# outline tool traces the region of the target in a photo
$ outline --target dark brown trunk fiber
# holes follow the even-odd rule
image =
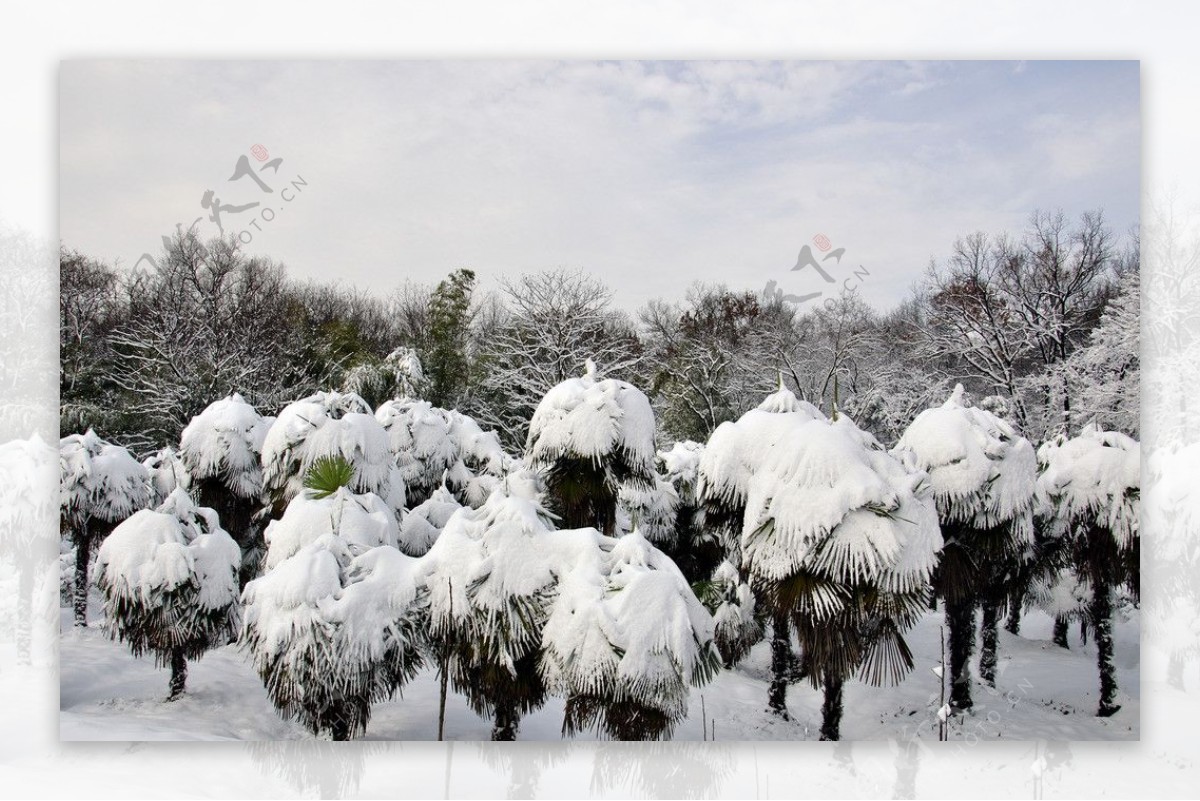
[[[187,661],[181,648],[176,648],[171,652],[170,663],[171,674],[170,679],[168,701],[175,701],[184,694],[187,674]]]
[[[91,536],[85,531],[76,541],[76,552],[74,586],[74,626],[79,627],[87,627],[88,573],[91,551]]]
[[[772,679],[769,688],[768,705],[771,712],[785,719],[789,719],[786,702],[787,687],[792,660],[789,625],[786,615],[775,614],[772,621],[771,661]]]
[[[1093,589],[1093,598],[1090,611],[1094,626],[1100,682],[1100,700],[1097,714],[1101,717],[1111,716],[1121,708],[1115,702],[1117,687],[1113,657],[1114,653],[1112,635],[1112,591],[1110,587],[1104,586]]]
[[[514,703],[510,701],[502,701],[496,704],[494,723],[491,736],[492,741],[515,741],[519,722],[519,714]]]
[[[1006,630],[1015,635],[1019,635],[1022,611],[1022,600],[1019,592],[1015,591],[1010,595],[1008,613],[1005,625]]]
[[[841,677],[834,676],[832,672],[826,672],[823,682],[824,694],[822,709],[822,723],[820,731],[820,741],[838,741],[840,737],[840,722],[843,711],[843,681]]]
[[[1069,649],[1068,636],[1068,620],[1064,617],[1059,617],[1055,619],[1053,630],[1053,643],[1065,649]]]
[[[997,663],[998,625],[999,610],[997,602],[986,600],[981,604],[982,611],[981,636],[980,678],[991,687],[995,687],[995,680]]]
[[[971,694],[971,681],[969,665],[970,656],[974,648],[974,599],[970,597],[961,597],[952,599],[948,598],[945,602],[947,627],[949,631],[950,671],[951,690],[950,705],[956,711],[970,709],[973,705]]]

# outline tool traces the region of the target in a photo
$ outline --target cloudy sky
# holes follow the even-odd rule
[[[806,294],[830,289],[813,270],[790,271],[801,247],[822,233],[846,254],[826,270],[840,281],[862,265],[861,292],[881,308],[900,300],[931,258],[945,255],[956,236],[974,231],[1018,231],[1033,209],[1061,209],[1070,215],[1101,207],[1114,231],[1122,235],[1138,222],[1141,136],[1138,62],[274,62],[66,61],[60,72],[60,235],[65,246],[129,267],[182,223],[211,236],[219,231],[203,201],[209,191],[226,233],[241,233],[248,251],[278,259],[297,277],[344,281],[385,294],[408,279],[432,284],[457,267],[472,267],[488,287],[504,274],[573,266],[601,275],[628,309],[656,296],[679,297],[695,279],[757,290],[773,279],[786,290]]]

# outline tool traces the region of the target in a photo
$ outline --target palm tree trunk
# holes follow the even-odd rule
[[[981,679],[991,687],[995,687],[995,681],[997,662],[998,621],[999,613],[998,603],[993,599],[985,599],[982,603],[980,674]]]
[[[178,647],[172,650],[170,661],[171,677],[170,677],[168,701],[175,701],[184,694],[187,674],[187,662],[182,649]]]
[[[820,741],[840,741],[840,722],[843,711],[843,679],[839,676],[835,676],[832,671],[826,671],[824,678],[824,695],[822,709],[822,725],[820,731]]]
[[[789,719],[786,702],[787,687],[792,660],[789,623],[785,614],[776,614],[772,621],[771,661],[772,679],[769,688],[768,705],[771,712],[785,719]]]
[[[1091,610],[1097,648],[1097,658],[1100,677],[1100,696],[1098,716],[1103,717],[1111,716],[1121,708],[1115,701],[1117,686],[1113,656],[1112,625],[1112,589],[1108,586],[1094,586]]]
[[[1021,593],[1015,589],[1010,595],[1008,612],[1005,624],[1005,629],[1013,635],[1019,635],[1020,629],[1022,610],[1022,604]]]
[[[74,608],[74,626],[79,627],[87,627],[88,575],[91,551],[91,538],[85,527],[76,538],[76,551],[73,604]]]
[[[971,694],[969,660],[974,647],[974,614],[975,602],[972,596],[946,599],[946,619],[949,636],[951,690],[950,706],[956,710],[970,709],[973,705]]]
[[[491,738],[494,741],[515,741],[519,720],[519,715],[513,702],[506,699],[497,703]]]
[[[1068,620],[1064,617],[1059,617],[1054,620],[1053,637],[1053,643],[1065,649],[1069,649],[1068,638]]]

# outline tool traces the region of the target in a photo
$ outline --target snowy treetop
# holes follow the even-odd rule
[[[198,480],[214,477],[218,478],[237,496],[243,498],[256,497],[262,490],[262,476],[260,460],[266,435],[275,419],[260,416],[253,406],[246,402],[240,394],[235,393],[209,405],[183,429],[180,444],[180,455],[189,473]]]
[[[767,452],[774,447],[776,442],[796,426],[812,420],[823,420],[824,416],[817,408],[796,398],[793,393],[782,386],[757,408],[749,411],[736,421],[723,422],[712,434],[700,457],[699,471],[700,475],[699,490],[702,497],[716,499],[735,507],[744,504],[751,478]]]
[[[357,395],[332,392],[321,392],[286,406],[270,427],[264,440],[262,454],[264,488],[283,490],[285,500],[294,497],[303,486],[303,477],[314,463],[322,457],[343,457],[354,468],[355,476],[351,486],[356,490],[378,493],[390,503],[401,503],[402,487],[393,487],[393,473],[387,434],[371,412],[370,407]]]
[[[770,443],[760,443],[754,471],[749,478],[742,538],[744,564],[757,575],[771,581],[806,572],[843,584],[875,583],[888,592],[909,592],[924,585],[933,570],[942,542],[935,504],[925,485],[925,474],[908,469],[842,413],[835,422],[824,418],[799,421]],[[816,615],[836,612],[840,602],[831,596],[817,599]]]
[[[1031,535],[1031,515],[1034,502],[1036,475],[1036,455],[1029,441],[1016,434],[1011,425],[985,409],[969,406],[965,403],[963,387],[960,383],[942,406],[922,411],[903,434],[895,448],[897,456],[912,460],[916,467],[927,472],[943,521],[962,522],[976,528],[987,529],[1012,521],[1017,539],[1028,539]]]
[[[162,504],[176,488],[189,489],[191,477],[178,453],[168,445],[143,461],[149,477],[151,500],[151,504]]]
[[[145,467],[126,449],[103,440],[89,428],[85,433],[63,437],[60,441],[61,506],[65,515],[79,522],[94,518],[108,522],[115,522],[148,505],[150,498],[149,476]]]
[[[563,457],[575,457],[601,462],[618,453],[628,460],[635,473],[648,475],[652,472],[655,453],[655,420],[649,400],[641,391],[624,381],[597,378],[594,364],[590,360],[584,377],[568,379],[551,388],[539,404],[531,420],[527,450],[534,464],[550,464]]]
[[[289,503],[280,519],[271,521],[263,534],[268,545],[265,567],[269,571],[279,565],[319,538],[336,535],[354,555],[379,546],[395,546],[397,541],[397,526],[393,512],[379,497],[371,493],[355,494],[343,486],[334,494],[321,498],[316,498],[311,490],[303,490]]]
[[[238,570],[241,564],[241,551],[237,544],[220,526],[216,513],[211,509],[196,506],[182,489],[177,489],[155,510],[141,509],[117,526],[101,544],[96,569],[111,594],[132,599],[146,605],[153,605],[164,595],[190,584],[196,592],[196,603],[201,611],[217,610],[234,605],[238,595]]]
[[[440,409],[423,400],[406,399],[384,402],[374,414],[386,432],[401,477],[409,490],[423,489],[430,490],[440,482],[446,483],[472,506],[480,506],[496,486],[496,480],[514,468],[515,460],[503,451],[496,433],[482,429],[474,419],[455,410]]]
[[[700,472],[700,465],[705,446],[689,440],[674,443],[669,450],[660,450],[657,454],[657,459],[662,469],[664,477],[674,486],[681,502],[690,505],[697,505],[696,490]]]
[[[1095,426],[1086,426],[1078,436],[1068,439],[1060,437],[1043,444],[1037,454],[1041,469],[1037,484],[1041,513],[1052,518],[1052,531],[1057,534],[1069,533],[1079,522],[1093,522],[1108,529],[1122,546],[1138,536],[1141,457],[1140,443],[1125,434],[1101,430]]]

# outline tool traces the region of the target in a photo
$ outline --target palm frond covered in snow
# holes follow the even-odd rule
[[[396,549],[396,522],[390,509],[374,494],[355,494],[345,487],[320,499],[305,489],[292,500],[282,518],[267,526],[266,573],[245,587],[242,639],[274,705],[285,718],[295,718],[313,732],[344,740],[366,730],[372,703],[391,697],[421,666],[425,633],[422,625],[421,598],[414,575],[416,561]]]
[[[399,530],[398,545],[402,551],[412,556],[423,556],[429,551],[454,514],[460,509],[465,508],[443,484],[426,500],[404,513]]]
[[[1138,536],[1141,462],[1141,443],[1120,432],[1104,431],[1090,424],[1078,436],[1069,439],[1060,437],[1043,444],[1037,454],[1041,469],[1037,484],[1040,512],[1051,521],[1049,531],[1055,536],[1067,533],[1080,521],[1093,521],[1107,529],[1122,547],[1127,546]]]
[[[85,433],[63,437],[60,442],[61,505],[63,516],[73,523],[83,524],[93,520],[111,523],[119,522],[137,510],[145,507],[150,501],[149,475],[145,467],[126,448],[106,442],[89,429]]]
[[[614,532],[616,499],[622,485],[630,484],[646,488],[654,486],[655,422],[650,402],[640,390],[623,381],[598,378],[595,364],[588,360],[584,376],[565,380],[550,389],[539,404],[531,420],[526,450],[527,461],[531,467],[544,473],[551,506],[568,527],[596,526],[610,533]]]
[[[168,446],[160,449],[142,461],[147,470],[150,487],[150,505],[160,505],[178,488],[186,491],[190,488],[191,480],[185,465],[176,450]]]
[[[1013,539],[1026,542],[1032,535],[1032,514],[1036,476],[1036,455],[1029,441],[1018,435],[1009,423],[987,410],[966,405],[961,383],[941,406],[922,411],[902,435],[895,448],[899,456],[913,459],[916,467],[927,472],[943,523],[961,523],[979,530],[991,529],[1004,524],[1011,524]]]
[[[257,499],[262,490],[262,472],[261,457],[264,441],[275,418],[261,417],[254,407],[245,401],[240,394],[234,393],[226,398],[213,402],[190,421],[181,434],[179,455],[191,477],[198,482],[214,478],[238,498]]]
[[[333,392],[320,392],[285,407],[271,425],[264,440],[262,449],[263,489],[278,512],[301,492],[306,473],[320,457],[341,457],[352,465],[355,474],[350,486],[353,491],[374,493],[396,510],[404,507],[404,486],[392,464],[387,434],[363,399],[356,395]]]
[[[504,475],[514,467],[515,460],[504,452],[495,433],[483,430],[474,419],[455,410],[441,409],[424,400],[403,399],[384,402],[375,412],[376,418],[384,428],[411,506],[419,505],[443,484],[463,505],[481,506]]]

